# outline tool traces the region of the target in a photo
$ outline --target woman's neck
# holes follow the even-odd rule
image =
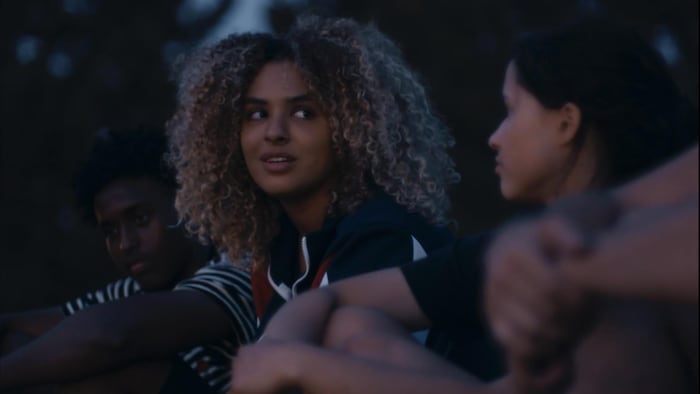
[[[546,202],[548,204],[559,198],[572,194],[580,193],[592,189],[604,186],[608,177],[605,168],[607,168],[607,163],[601,162],[600,158],[605,156],[599,152],[602,148],[598,142],[592,137],[593,133],[588,133],[582,147],[573,158],[573,162],[567,175],[557,190]]]
[[[281,201],[281,204],[287,215],[302,236],[303,235],[319,230],[322,226],[328,210],[330,202],[330,196],[327,194],[318,194],[312,198],[307,198],[294,201]]]

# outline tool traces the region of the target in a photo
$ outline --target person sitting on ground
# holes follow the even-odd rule
[[[249,275],[228,261],[221,260],[213,248],[187,236],[174,208],[176,184],[173,169],[164,162],[163,156],[167,149],[167,140],[163,130],[144,128],[123,130],[102,130],[97,134],[91,151],[76,179],[77,200],[85,216],[103,232],[108,255],[125,277],[59,306],[38,310],[0,315],[3,349],[0,361],[0,389],[44,384],[80,382],[63,386],[67,392],[134,393],[224,393],[228,387],[231,358],[239,345],[253,339],[255,324]],[[31,339],[28,343],[18,343],[12,339],[23,337]]]

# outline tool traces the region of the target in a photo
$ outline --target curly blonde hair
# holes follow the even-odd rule
[[[446,150],[455,143],[448,130],[432,109],[423,87],[404,61],[399,50],[393,42],[373,27],[360,25],[350,19],[301,18],[282,38],[262,33],[234,34],[212,46],[197,50],[178,62],[178,107],[167,126],[170,137],[170,159],[176,167],[179,186],[175,204],[189,231],[225,249],[232,261],[251,261],[254,269],[266,268],[268,261],[268,247],[277,233],[281,207],[279,202],[268,196],[254,183],[246,167],[241,150],[240,139],[244,95],[261,68],[269,62],[290,61],[297,66],[308,85],[310,94],[316,97],[329,121],[332,135],[332,148],[338,164],[338,180],[331,193],[330,215],[344,215],[350,213],[377,189],[381,189],[410,211],[417,212],[433,223],[445,223],[449,204],[447,187],[460,179]]]

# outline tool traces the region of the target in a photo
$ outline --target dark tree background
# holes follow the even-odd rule
[[[0,2],[0,125],[0,229],[0,312],[54,304],[116,278],[97,231],[82,222],[72,206],[71,179],[96,130],[106,127],[128,127],[139,124],[163,124],[174,108],[174,88],[169,79],[169,65],[178,54],[199,43],[213,25],[221,21],[235,1],[217,0],[185,1],[29,0]],[[537,0],[527,1],[505,0],[264,0],[270,25],[282,31],[299,12],[310,12],[351,17],[374,24],[397,41],[426,84],[439,112],[453,129],[457,142],[453,154],[464,180],[453,192],[454,214],[462,234],[492,227],[520,209],[501,200],[493,171],[493,156],[486,144],[487,137],[498,124],[503,113],[500,96],[502,79],[513,36],[519,32],[551,26],[591,13],[610,16],[634,27],[663,53],[680,85],[697,106],[698,90],[698,4],[696,0]],[[236,0],[249,5],[257,0]]]

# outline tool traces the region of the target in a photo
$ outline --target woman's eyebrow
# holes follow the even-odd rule
[[[314,101],[314,99],[309,93],[305,93],[300,95],[290,97],[285,100],[289,102],[295,103],[299,102]],[[249,96],[243,98],[243,104],[256,104],[261,105],[269,103],[267,100]]]
[[[266,104],[267,102],[266,100],[258,98],[252,97],[244,97],[243,99],[243,103],[246,104]]]
[[[299,102],[314,101],[313,97],[307,93],[300,95],[289,98],[287,101],[295,103]]]

